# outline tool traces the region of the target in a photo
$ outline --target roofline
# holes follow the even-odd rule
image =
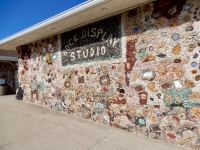
[[[36,24],[21,31],[16,33],[1,40],[0,41],[0,45],[2,45],[10,41],[26,34],[34,31],[45,26],[49,25],[54,22],[62,20],[62,19],[73,15],[81,12],[82,11],[86,10],[90,8],[95,5],[99,4],[103,2],[107,2],[112,0],[88,0],[85,2],[80,4],[65,11],[58,14],[43,21]]]

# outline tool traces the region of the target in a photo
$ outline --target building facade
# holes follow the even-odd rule
[[[89,24],[72,30],[47,37],[25,45],[18,46],[17,51],[21,58],[19,61],[19,83],[24,91],[24,96],[23,100],[32,103],[81,117],[136,133],[151,138],[194,149],[200,149],[200,38],[199,28],[200,24],[200,0],[167,0],[165,1],[156,1]]]
[[[18,75],[17,69],[18,71],[17,66],[18,56],[16,52],[17,51],[10,51],[0,50],[0,86],[6,83],[7,87],[8,85],[6,92],[4,93],[9,94],[15,94],[15,92],[18,87],[18,82],[17,73]]]

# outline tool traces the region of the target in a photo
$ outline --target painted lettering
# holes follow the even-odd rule
[[[76,43],[79,39],[76,37],[77,35],[76,33],[73,37],[73,38]]]
[[[106,53],[106,48],[107,47],[103,46],[101,48],[101,55],[105,55]]]
[[[71,52],[70,57],[71,57],[71,61],[74,61],[75,59],[75,52]]]
[[[86,31],[84,30],[82,30],[82,39],[86,38]]]
[[[92,34],[91,33],[90,37],[96,37],[96,31],[95,33],[96,28],[92,28],[91,30]]]
[[[93,57],[95,53],[94,49],[92,47],[90,50],[90,57]]]
[[[97,38],[99,38],[99,35],[103,33],[103,29],[99,29],[97,33],[96,39]]]
[[[78,50],[75,52],[78,54],[78,58],[80,58],[80,54],[81,52],[82,51]]]
[[[71,39],[69,40],[69,44],[70,46],[74,45],[74,42],[70,42],[73,40]]]
[[[86,55],[84,50],[83,52],[83,57],[86,58],[88,57],[88,49],[86,49]]]

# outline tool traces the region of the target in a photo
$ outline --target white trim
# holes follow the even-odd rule
[[[13,61],[18,61],[18,57],[14,57],[6,56],[0,56],[0,60]]]
[[[0,40],[0,45],[2,45],[10,41],[26,34],[31,32],[48,25],[54,23],[63,19],[64,18],[74,15],[78,13],[82,13],[80,12],[85,11],[90,8],[93,7],[98,4],[109,1],[111,0],[90,0],[88,1],[87,1],[70,9],[67,10],[52,17],[43,21],[28,28],[19,32],[8,37],[2,40]]]

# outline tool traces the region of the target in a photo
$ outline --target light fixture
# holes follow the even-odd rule
[[[101,11],[104,12],[109,11],[109,8],[101,8]]]
[[[57,28],[53,27],[49,28],[52,30],[57,30]]]

